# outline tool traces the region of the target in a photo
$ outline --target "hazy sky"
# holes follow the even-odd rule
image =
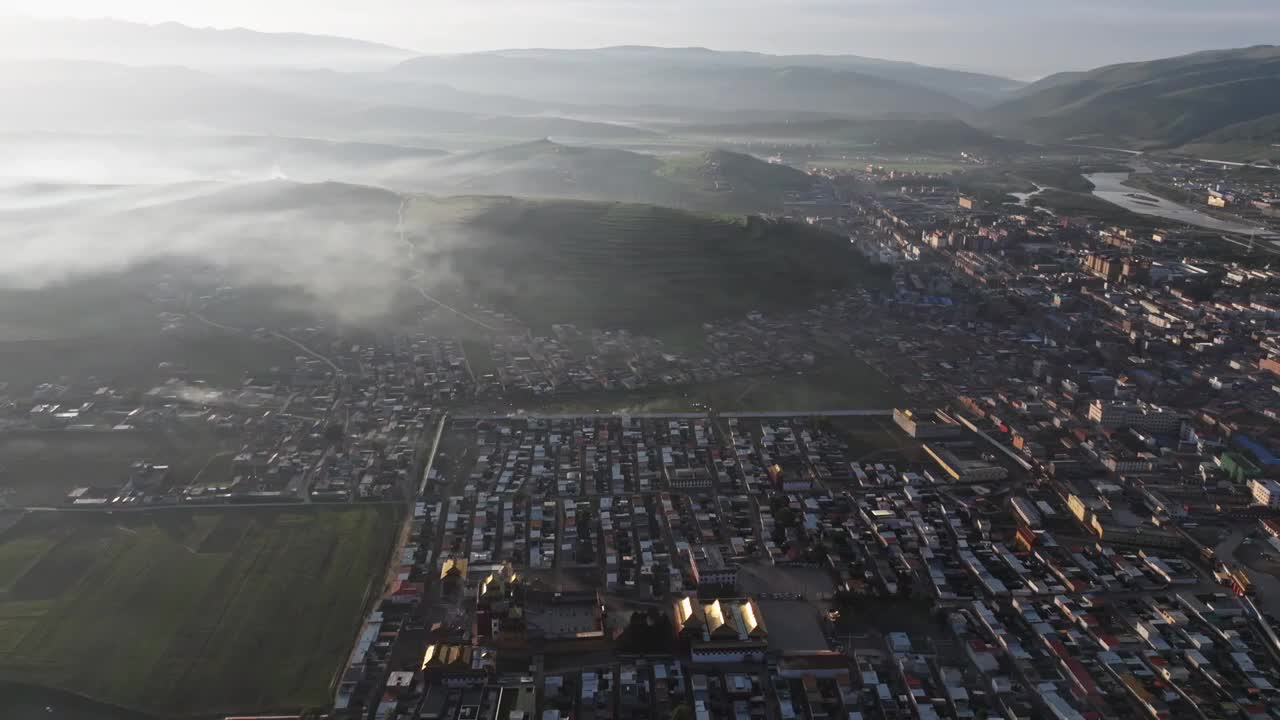
[[[1280,0],[44,0],[0,0],[0,15],[111,17],[149,22],[176,21],[194,25],[337,34],[390,43],[425,52],[451,52],[509,47],[590,47],[620,44],[646,44],[785,52],[848,53],[1001,73],[1022,78],[1128,60],[1165,56],[1202,49],[1280,42]]]

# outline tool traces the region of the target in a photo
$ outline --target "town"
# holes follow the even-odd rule
[[[721,367],[737,373],[802,370],[848,354],[904,390],[911,406],[820,414],[702,410],[678,414],[565,417],[444,416],[439,450],[416,501],[411,539],[401,557],[400,580],[368,618],[337,695],[337,710],[380,717],[822,718],[827,717],[1263,717],[1280,678],[1276,617],[1280,612],[1280,487],[1274,478],[1276,353],[1265,330],[1276,316],[1275,274],[1248,256],[1195,255],[1203,234],[1083,222],[907,190],[808,221],[843,229],[863,250],[896,267],[895,293],[842,295],[797,316],[752,315],[734,324],[705,328]]]
[[[666,718],[685,705],[692,717],[1111,717],[1194,713],[1207,717],[1265,716],[1280,646],[1271,628],[1280,594],[1256,589],[1276,584],[1266,564],[1280,526],[1254,497],[1215,490],[1227,508],[1183,506],[1188,487],[1130,483],[1132,473],[1047,471],[958,413],[901,409],[890,412],[811,417],[753,414],[525,419],[442,417],[439,444],[414,509],[410,539],[400,553],[398,579],[366,621],[337,693],[336,711],[382,718],[523,717]]]
[[[208,461],[182,470],[141,453],[118,476],[89,475],[46,510],[84,513],[176,507],[378,504],[405,508],[384,594],[373,601],[334,689],[334,716],[383,720],[447,718],[921,718],[1268,717],[1280,683],[1280,437],[1274,393],[1280,392],[1280,291],[1268,231],[1229,235],[1147,217],[1130,225],[971,197],[932,174],[868,170],[814,174],[814,191],[793,197],[787,216],[840,233],[893,276],[892,288],[832,292],[799,312],[756,312],[701,325],[701,341],[681,345],[624,329],[534,328],[480,304],[465,311],[488,332],[445,336],[430,323],[395,334],[354,338],[327,327],[241,328],[210,319],[236,288],[208,287],[196,301],[152,288],[163,333],[198,336],[236,333],[258,342],[288,344],[294,362],[220,386],[174,365],[157,369],[170,379],[144,391],[60,376],[29,389],[5,386],[3,428],[18,437],[182,437]],[[732,407],[699,396],[698,387],[733,380],[766,385],[835,372],[864,389],[842,408]],[[632,392],[678,392],[680,408],[650,412],[613,409]],[[1274,185],[1250,189],[1248,220],[1263,221],[1275,200]],[[1238,195],[1196,185],[1208,204]],[[544,402],[582,408],[549,413]]]
[[[210,318],[238,295],[234,284],[212,283],[193,298],[162,283],[150,290],[161,332],[179,337],[237,336],[288,347],[293,360],[230,387],[169,363],[156,369],[167,380],[142,392],[86,378],[52,378],[31,388],[4,386],[3,426],[12,438],[183,438],[203,461],[183,469],[142,453],[115,474],[90,473],[60,498],[4,497],[13,506],[84,512],[191,507],[345,505],[368,503],[404,507],[404,532],[394,548],[389,583],[370,610],[334,688],[334,716],[400,719],[790,719],[794,717],[1263,717],[1280,684],[1280,467],[1275,394],[1280,391],[1280,273],[1270,269],[1273,237],[1263,226],[1245,236],[1142,217],[1130,225],[967,195],[938,173],[889,173],[870,165],[859,172],[814,172],[814,191],[792,195],[786,217],[835,231],[892,277],[892,286],[826,293],[814,306],[703,323],[699,342],[675,343],[621,329],[529,326],[491,307],[468,305],[463,319],[486,332],[440,334],[440,319],[458,321],[456,307],[427,307],[419,327],[355,338],[327,327],[240,328]],[[741,379],[745,391],[808,377],[855,384],[847,408],[735,407],[699,395],[699,389]],[[1238,222],[1267,222],[1275,183],[1225,193],[1209,169],[1176,177],[1218,210],[1252,196]],[[612,410],[634,394],[660,391],[681,399],[667,411]]]
[[[1280,3],[1263,0],[958,3],[569,0],[249,2],[14,0],[0,18],[0,82],[14,99],[0,119],[0,720],[1280,720],[1280,44]]]

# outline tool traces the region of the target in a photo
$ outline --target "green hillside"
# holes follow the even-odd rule
[[[995,126],[1041,140],[1070,141],[1130,145],[1136,147],[1166,147],[1187,144],[1226,128],[1280,113],[1280,47],[1263,46],[1250,48],[1207,52],[1147,62],[1120,64],[1087,72],[1052,76],[1021,90],[1016,98],[993,108],[985,116]]]
[[[779,211],[787,193],[807,191],[813,182],[805,173],[787,166],[771,164],[747,155],[720,150],[661,157],[613,149],[568,146],[544,140],[441,159],[427,166],[424,190],[443,195],[474,194],[634,202],[713,212],[754,213]]]
[[[786,193],[803,192],[812,188],[814,182],[807,174],[789,166],[764,162],[748,155],[721,150],[664,158],[657,172],[660,177],[677,183],[682,196],[697,198],[704,207],[718,205],[744,207],[766,210],[776,208]],[[722,196],[719,203],[716,196]]]
[[[1180,154],[1230,161],[1249,162],[1261,161],[1280,162],[1280,113],[1226,127],[1195,140],[1191,143],[1178,149]]]
[[[824,290],[883,282],[886,276],[869,267],[844,238],[805,226],[756,218],[712,217],[648,205],[570,201],[538,201],[488,197],[420,199],[405,212],[412,239],[418,245],[424,268],[449,268],[456,284],[439,292],[492,305],[536,326],[568,322],[589,326],[664,331],[747,312],[805,306]]]
[[[239,286],[276,290],[286,311],[307,310],[350,323],[380,323],[423,304],[422,292],[463,310],[475,303],[505,311],[537,327],[566,321],[594,327],[666,331],[751,311],[807,306],[825,290],[885,282],[888,275],[870,267],[845,238],[805,225],[737,215],[704,215],[657,205],[465,195],[435,199],[340,183],[308,184],[277,182],[153,189],[151,197],[129,187],[4,214],[0,228],[32,241],[10,271],[39,283],[45,266],[59,263],[56,279],[77,278],[76,288],[98,276],[122,277],[158,262],[169,268],[215,268]],[[807,176],[726,153],[714,152],[659,164],[653,178],[679,188],[728,171],[753,189]],[[84,237],[111,241],[110,263],[80,250]]]

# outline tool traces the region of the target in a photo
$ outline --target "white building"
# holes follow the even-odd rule
[[[1181,416],[1164,408],[1147,403],[1130,404],[1105,402],[1099,399],[1092,402],[1089,407],[1087,417],[1090,421],[1106,427],[1130,427],[1147,433],[1171,433],[1179,431],[1183,420]]]
[[[1280,507],[1280,483],[1268,478],[1261,478],[1259,479],[1252,479],[1249,484],[1250,491],[1255,504],[1275,508]]]

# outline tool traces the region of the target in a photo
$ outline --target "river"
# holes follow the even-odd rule
[[[0,683],[0,717],[4,720],[152,720],[145,716],[125,710],[95,703],[86,699],[56,691],[26,686]]]
[[[1009,194],[1018,199],[1019,203],[1024,206],[1029,206],[1028,203],[1030,199],[1042,192],[1045,188],[1035,183],[1035,190],[1030,192],[1020,193],[1011,193]]]
[[[1243,234],[1254,232],[1267,233],[1266,229],[1219,219],[1207,214],[1123,184],[1132,173],[1121,172],[1091,173],[1085,176],[1095,187],[1093,195],[1138,214],[1163,218],[1212,230]]]

